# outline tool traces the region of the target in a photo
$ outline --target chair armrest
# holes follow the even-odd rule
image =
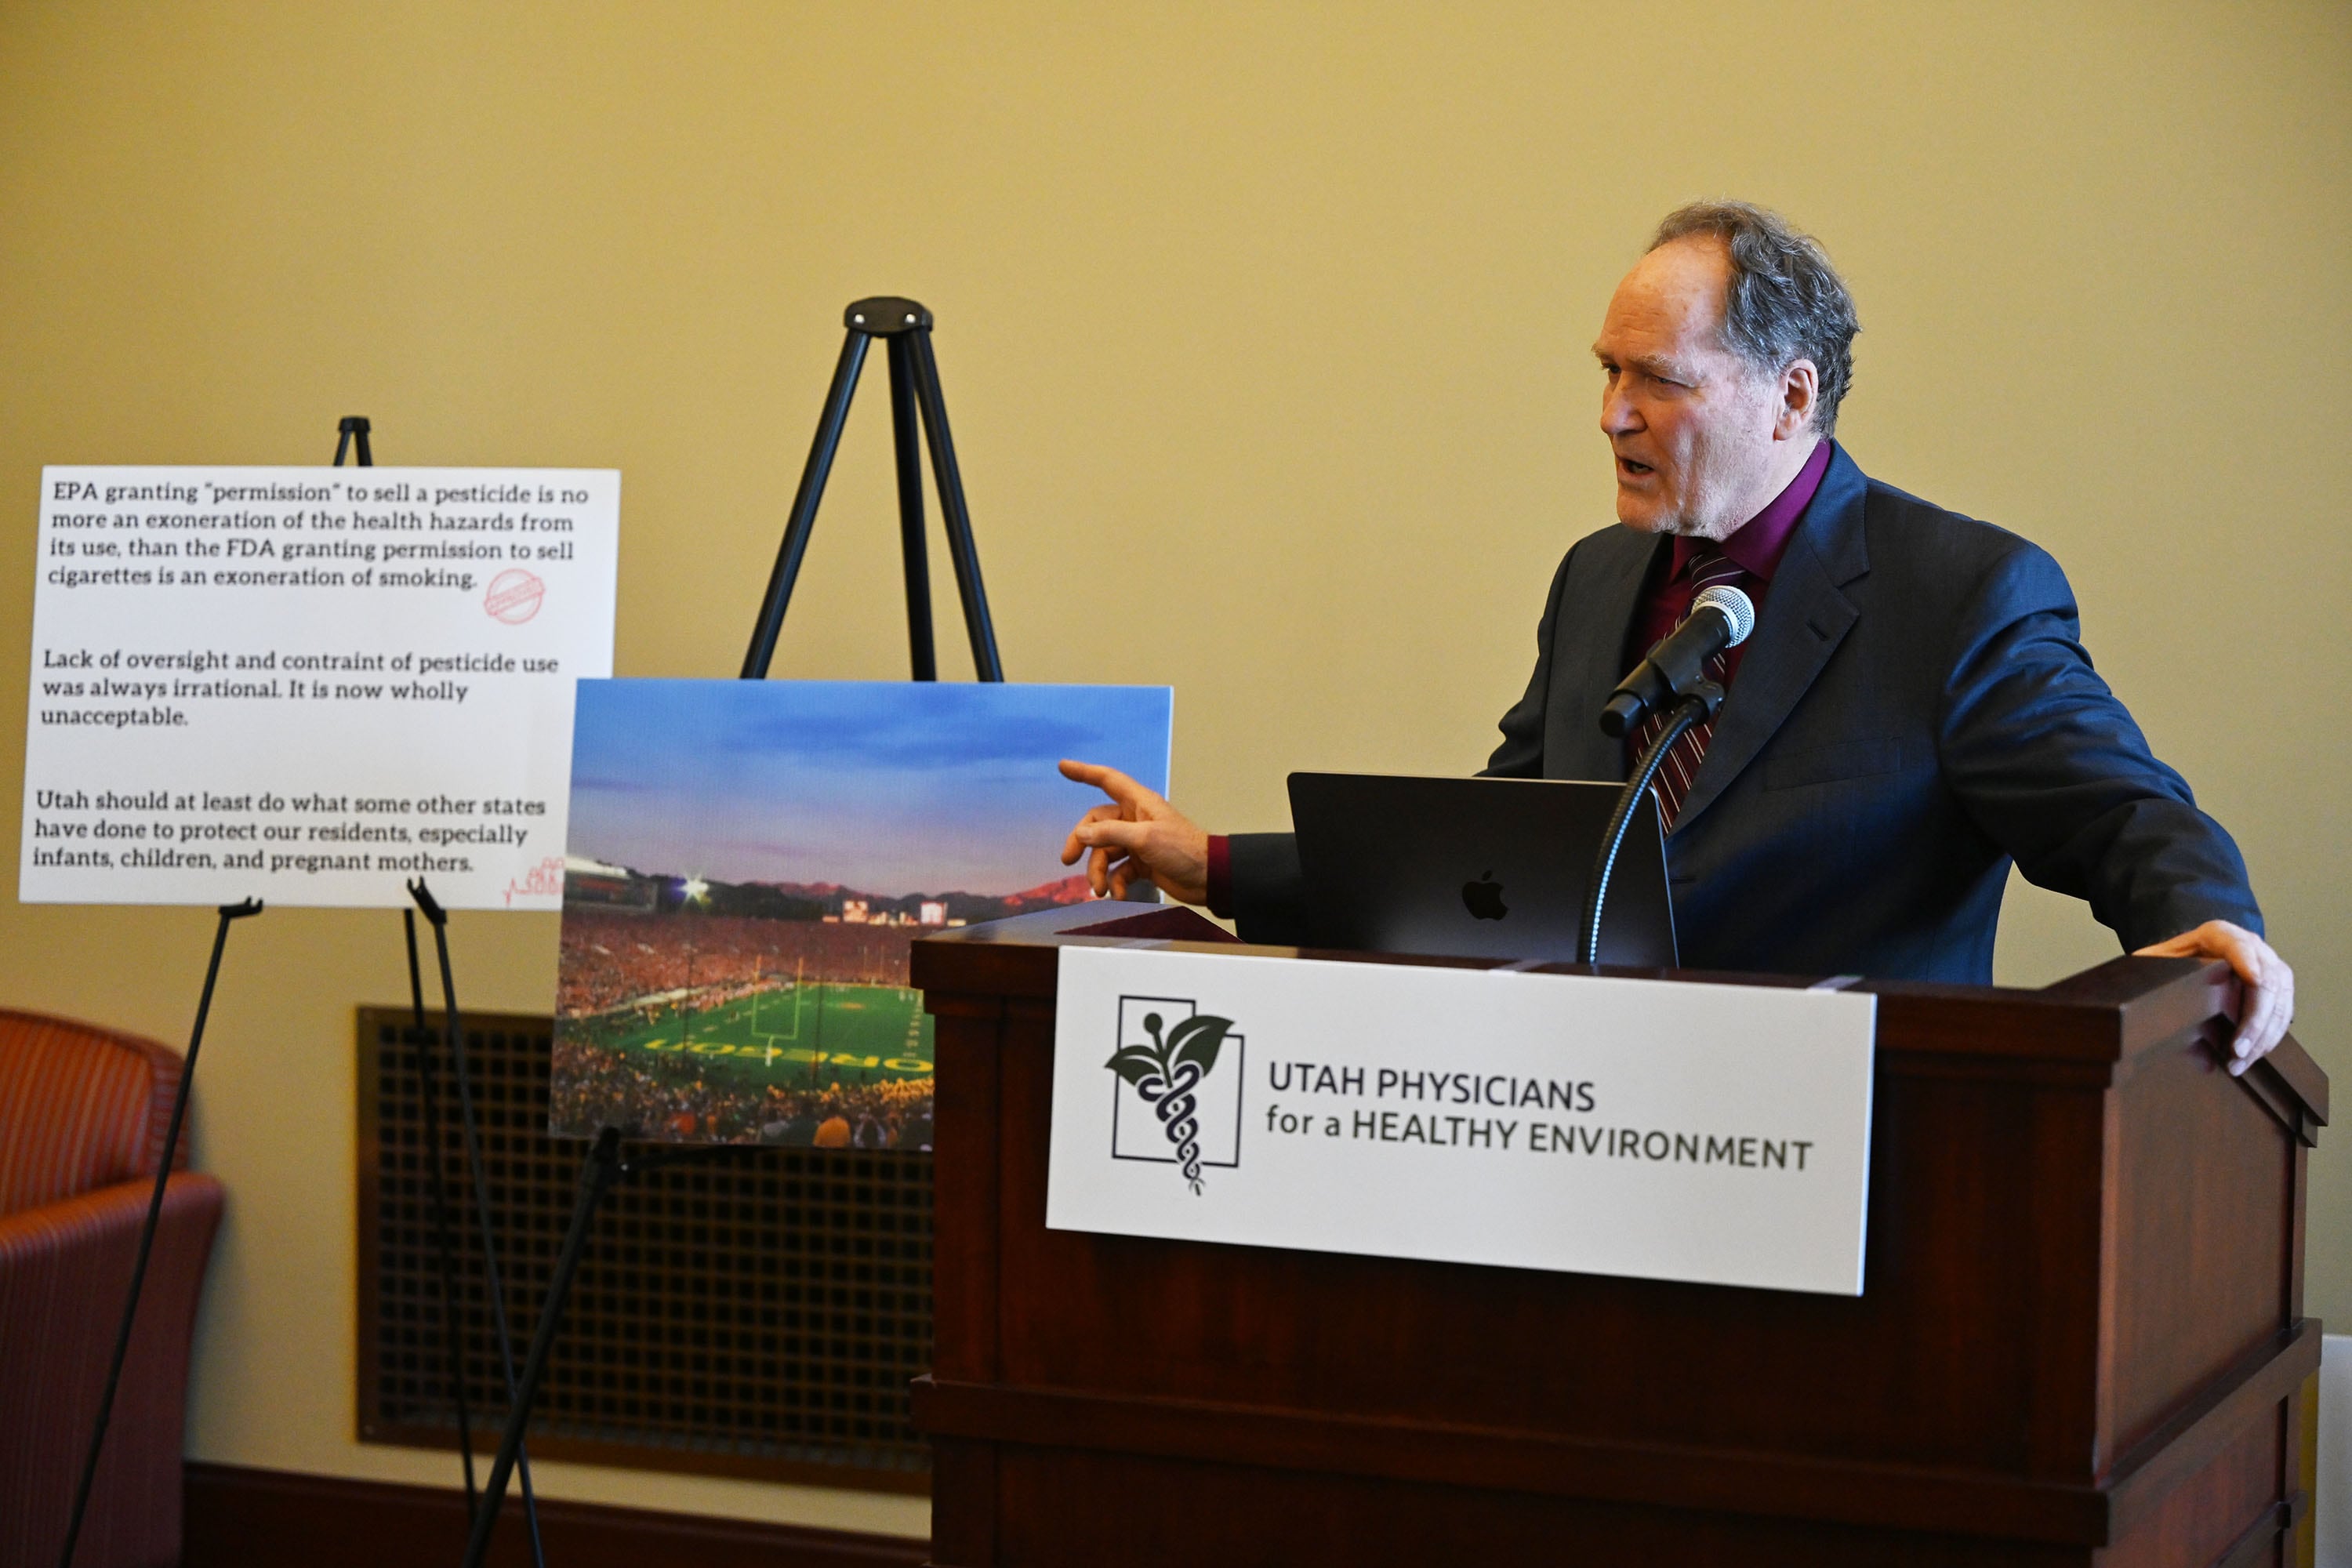
[[[0,1427],[0,1520],[34,1561],[53,1561],[59,1550],[102,1389],[152,1186],[142,1178],[0,1217],[0,1409],[13,1414]],[[170,1178],[102,1459],[77,1555],[77,1564],[176,1561],[180,1533],[182,1452],[190,1342],[204,1272],[223,1206],[223,1187],[210,1175],[178,1172]]]

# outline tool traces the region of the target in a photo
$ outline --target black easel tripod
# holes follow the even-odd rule
[[[868,347],[877,336],[887,343],[912,679],[937,679],[917,433],[918,416],[928,443],[976,674],[982,681],[1002,682],[1003,676],[929,339],[934,318],[916,300],[877,296],[855,302],[844,312],[847,332],[740,673],[742,679],[765,679]],[[510,1405],[509,1417],[473,1518],[463,1568],[477,1568],[485,1561],[509,1479],[521,1457],[530,1416],[597,1211],[608,1192],[633,1174],[672,1163],[735,1154],[737,1146],[646,1150],[625,1154],[621,1129],[603,1127],[582,1166],[575,1206]]]
[[[356,444],[356,465],[362,467],[373,467],[373,459],[370,443],[371,423],[366,416],[343,416],[339,425],[339,441],[332,466],[341,467],[347,452]]]
[[[875,297],[853,302],[845,311],[845,338],[740,673],[744,679],[765,679],[867,351],[876,337],[887,342],[912,679],[936,680],[919,457],[916,443],[918,413],[928,443],[948,542],[978,679],[993,682],[1004,679],[930,340],[933,315],[917,301],[895,297]]]
[[[474,1515],[463,1564],[475,1568],[485,1561],[509,1481],[520,1457],[530,1415],[574,1279],[584,1255],[594,1215],[611,1188],[635,1173],[670,1164],[728,1156],[741,1152],[740,1146],[727,1145],[677,1149],[642,1149],[625,1154],[620,1130],[607,1125],[600,1131],[582,1168],[575,1205],[512,1401],[510,1416],[485,1484],[483,1501]]]
[[[520,1462],[525,1519],[534,1565],[544,1568],[545,1558],[528,1456],[521,1448],[530,1399],[517,1373],[499,1261],[490,1196],[448,946],[446,914],[419,877],[406,884],[411,899],[434,929],[446,1018],[446,1040],[459,1090],[463,1142],[474,1196],[484,1270],[484,1290],[488,1301],[499,1361],[513,1413],[499,1461],[509,1468]],[[472,1484],[473,1460],[468,1433],[465,1457],[472,1532],[486,1544],[503,1501],[504,1476],[486,1497],[476,1497]],[[445,1342],[454,1347],[457,1338],[452,1310],[445,1310]],[[462,1390],[463,1366],[459,1359],[455,1373]],[[420,984],[415,993],[419,1016],[422,1013]],[[412,923],[410,929],[413,983],[415,952]],[[444,1268],[450,1268],[444,1229]],[[436,1143],[431,1154],[437,1166],[440,1152]]]
[[[423,1108],[432,1223],[441,1281],[439,1328],[445,1377],[455,1408],[468,1520],[478,1506],[458,1289],[438,1116],[439,1092],[423,994],[415,923],[416,908],[403,910],[413,1015],[411,1043]],[[420,879],[411,891],[415,907],[425,909],[435,930],[448,1015],[447,1043],[459,1057],[460,1083],[464,1087],[463,1038],[448,982],[450,970],[445,919]],[[370,418],[360,415],[341,417],[332,466],[340,468],[354,448],[357,467],[373,467]],[[522,1485],[534,1563],[544,1563],[527,1455],[520,1460]],[[485,1204],[469,1095],[464,1098],[463,1128],[478,1209]],[[516,1375],[500,1295],[493,1294],[501,1368],[511,1393]],[[496,1293],[499,1275],[493,1237],[486,1221],[482,1233],[486,1278]]]

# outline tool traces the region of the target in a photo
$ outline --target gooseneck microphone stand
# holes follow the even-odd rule
[[[847,331],[742,667],[743,679],[765,679],[869,346],[878,337],[887,349],[909,649],[914,680],[936,680],[917,422],[926,437],[976,675],[982,681],[1001,682],[1003,675],[931,344],[932,314],[917,301],[895,297],[875,297],[853,302],[844,312]]]
[[[1714,718],[1725,700],[1725,689],[1706,675],[1707,660],[1744,642],[1757,625],[1753,602],[1737,587],[1719,583],[1699,589],[1684,621],[1656,644],[1610,695],[1598,719],[1602,732],[1618,740],[1634,732],[1649,714],[1666,713],[1666,723],[1641,756],[1621,793],[1597,852],[1588,888],[1581,943],[1581,962],[1591,965],[1599,962],[1601,923],[1610,878],[1636,805],[1674,746],[1693,726]]]
[[[1675,743],[1695,725],[1715,716],[1724,699],[1724,689],[1713,681],[1699,680],[1673,710],[1664,728],[1643,752],[1620,794],[1601,841],[1591,877],[1583,922],[1581,963],[1598,964],[1601,924],[1609,881],[1629,826],[1639,803]]]
[[[135,1319],[191,1091],[194,1076],[231,922],[260,913],[263,906],[259,900],[251,899],[217,908],[218,922],[189,1043],[175,1092],[145,1220],[141,1229],[132,1271],[105,1384],[60,1554],[60,1568],[70,1568],[93,1486],[135,1322]]]

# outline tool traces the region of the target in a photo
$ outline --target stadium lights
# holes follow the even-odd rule
[[[709,892],[709,882],[698,877],[689,877],[684,881],[682,892],[686,900],[691,902],[703,900]]]

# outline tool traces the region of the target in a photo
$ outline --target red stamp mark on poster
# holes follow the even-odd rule
[[[519,568],[511,568],[499,574],[489,584],[484,601],[485,611],[494,618],[507,625],[520,625],[533,618],[540,609],[545,595],[544,583],[531,572]]]
[[[510,908],[517,896],[561,896],[564,888],[564,859],[561,857],[547,857],[530,868],[519,879],[510,879],[505,892],[506,904]]]

